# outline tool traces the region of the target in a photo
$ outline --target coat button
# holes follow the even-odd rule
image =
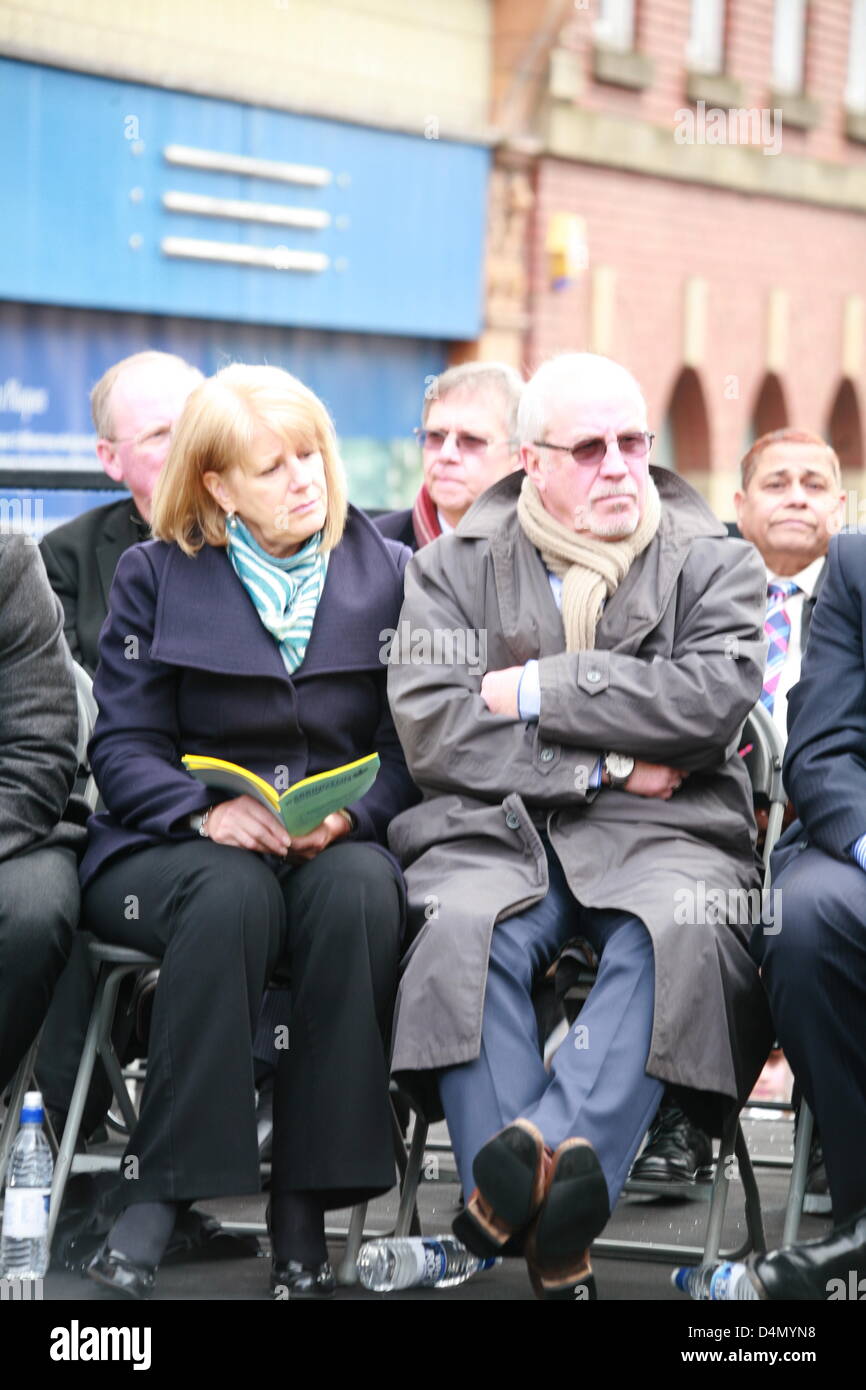
[[[506,825],[509,829],[514,830],[518,829],[520,825],[520,821],[518,816],[515,812],[511,811],[506,814]]]
[[[601,680],[601,672],[594,668],[588,671],[586,675],[587,682],[596,683]]]
[[[549,747],[544,747],[540,753],[540,760],[546,763],[551,761],[554,757],[554,750]]]

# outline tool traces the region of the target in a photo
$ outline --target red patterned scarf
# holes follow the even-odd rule
[[[434,540],[442,534],[436,507],[425,485],[422,484],[415,501],[412,513],[413,527],[417,544],[419,549]]]

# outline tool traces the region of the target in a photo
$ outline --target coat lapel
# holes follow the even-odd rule
[[[152,651],[155,658],[165,663],[231,675],[284,678],[286,673],[275,641],[263,626],[253,603],[235,574],[225,550],[206,545],[192,558],[173,544],[168,550],[163,577],[160,583]],[[219,624],[214,627],[212,614],[219,612]]]
[[[491,549],[502,636],[516,664],[563,651],[565,640],[561,617],[552,593],[547,572],[539,553],[524,534],[514,514],[510,525],[505,526],[491,538]]]
[[[163,662],[232,675],[288,679],[276,639],[266,630],[249,595],[237,577],[225,549],[205,545],[193,558],[170,545],[160,586],[152,654]],[[312,676],[339,671],[380,669],[381,628],[391,622],[396,626],[399,615],[398,589],[383,540],[368,521],[360,522],[350,513],[347,529],[353,526],[355,545],[340,545],[331,553],[324,589],[317,609],[305,659],[291,679],[296,682]],[[221,617],[217,629],[212,625],[215,608]],[[386,595],[390,595],[394,612],[389,614]]]

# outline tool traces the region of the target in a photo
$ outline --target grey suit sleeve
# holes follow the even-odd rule
[[[71,653],[74,659],[88,670],[89,674],[94,674],[83,660],[78,633],[78,583],[77,578],[51,541],[51,536],[49,532],[40,543],[40,550],[51,588],[60,600],[64,616],[64,633]]]
[[[76,771],[77,705],[73,672],[63,633],[61,605],[52,593],[37,549],[23,536],[0,537],[0,789],[0,860],[26,850],[43,841],[63,817]]]
[[[539,661],[541,685],[540,732],[546,737],[567,743],[579,741],[595,750],[620,752],[648,762],[692,770],[718,766],[761,693],[766,652],[763,630],[765,571],[756,550],[727,541],[714,566],[698,561],[682,576],[675,641],[671,655],[650,660],[602,650],[556,655]]]

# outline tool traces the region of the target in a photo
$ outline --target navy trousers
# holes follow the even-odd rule
[[[568,1137],[583,1137],[592,1143],[605,1175],[612,1211],[643,1137],[658,1108],[664,1084],[646,1074],[654,1008],[654,965],[651,938],[640,920],[620,912],[582,909],[572,896],[559,863],[548,850],[550,887],[544,900],[531,909],[496,924],[493,934],[483,1015],[481,1049],[477,1060],[439,1072],[440,1094],[464,1191],[473,1190],[472,1164],[478,1150],[498,1131],[520,1116],[532,1121],[553,1149]],[[578,1019],[555,1054],[550,1073],[544,1068],[531,996],[532,982],[553,960],[567,940],[575,936],[585,936],[600,957],[599,975]]]
[[[761,968],[780,1042],[818,1124],[822,1141],[835,1222],[841,1222],[866,1207],[866,913],[866,874],[855,864],[837,860],[812,847],[787,860],[773,881],[779,896],[774,925],[779,930],[771,935],[758,926],[752,937],[752,951]]]

